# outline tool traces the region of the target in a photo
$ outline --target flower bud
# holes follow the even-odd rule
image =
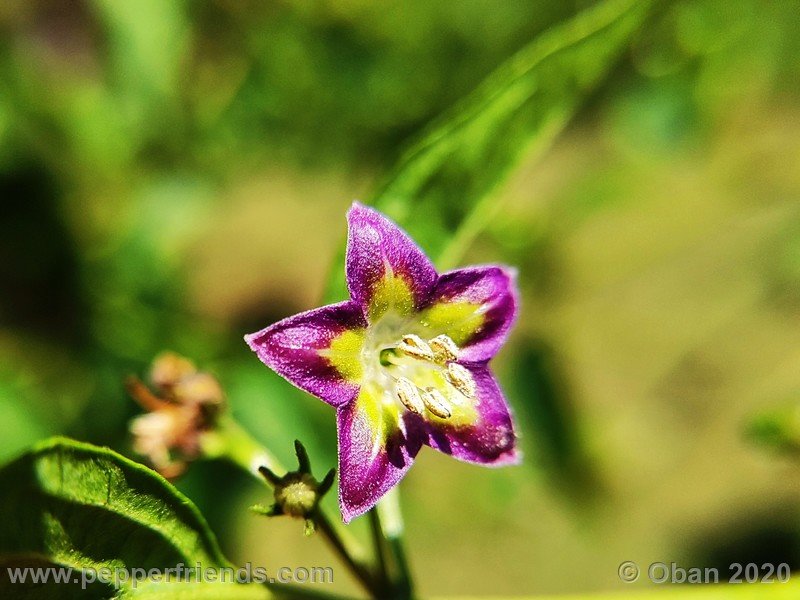
[[[310,472],[310,464],[307,453],[304,447],[299,441],[295,441],[295,448],[298,461],[298,470],[289,472],[280,478],[272,470],[265,466],[260,467],[259,471],[274,488],[274,504],[268,508],[258,505],[250,508],[255,512],[268,516],[274,516],[285,515],[293,517],[306,519],[306,534],[313,532],[313,517],[319,502],[324,495],[332,486],[335,474],[335,469],[331,469],[321,481],[317,482]]]

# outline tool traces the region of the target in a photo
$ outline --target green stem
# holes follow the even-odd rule
[[[337,595],[300,585],[282,584],[275,583],[268,586],[271,593],[271,597],[280,600],[352,600],[348,597]]]
[[[227,417],[220,420],[216,428],[205,434],[202,440],[203,455],[208,458],[224,458],[246,471],[264,484],[269,485],[259,471],[259,467],[265,466],[274,472],[283,472],[287,471],[273,454],[266,449],[232,418]],[[327,516],[321,508],[316,509],[315,519],[318,529],[341,559],[350,569],[355,577],[372,596],[379,597],[379,592],[367,561],[365,551],[351,533],[342,526],[337,527]]]
[[[397,577],[394,583],[395,597],[401,600],[408,600],[413,598],[413,582],[405,551],[403,538],[404,532],[404,526],[399,499],[399,490],[396,486],[386,494],[378,503],[376,507],[377,523],[380,527],[383,538],[387,541],[397,573]]]
[[[203,455],[208,458],[224,458],[247,471],[259,480],[264,481],[258,470],[263,465],[273,471],[286,471],[278,459],[258,442],[232,418],[227,417],[220,420],[217,427],[203,436],[202,441]]]
[[[340,557],[348,566],[372,597],[377,598],[382,598],[381,587],[366,564],[354,558],[341,537],[323,511],[318,509],[314,520],[318,530],[325,536],[329,543]]]
[[[377,558],[378,566],[379,582],[382,587],[389,588],[391,579],[389,569],[386,544],[377,509],[373,508],[368,513],[372,535],[374,551]]]

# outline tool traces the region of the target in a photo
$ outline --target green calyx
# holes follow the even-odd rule
[[[285,515],[306,520],[306,534],[312,533],[314,529],[314,515],[319,502],[332,486],[335,474],[335,469],[331,469],[320,482],[311,475],[310,462],[306,450],[300,441],[295,441],[295,449],[298,460],[298,469],[287,473],[281,477],[265,466],[260,467],[259,471],[274,488],[274,504],[270,506],[258,505],[251,507],[252,511],[265,516],[276,516]]]

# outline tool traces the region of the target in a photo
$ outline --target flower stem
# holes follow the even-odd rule
[[[268,586],[272,597],[278,600],[352,600],[348,597],[332,594],[328,592],[319,591],[308,586],[301,585],[283,584],[275,583]]]
[[[375,598],[381,598],[381,588],[366,563],[356,559],[345,543],[342,538],[324,512],[318,509],[314,519],[318,530],[325,536],[331,546],[371,595]]]
[[[220,420],[215,429],[205,434],[202,439],[203,455],[209,458],[224,458],[246,471],[267,486],[267,481],[259,472],[259,467],[266,467],[273,471],[282,472],[286,471],[275,456],[254,439],[240,424],[229,416]],[[380,597],[380,591],[366,559],[366,555],[362,547],[349,531],[336,526],[319,506],[314,513],[314,520],[320,533],[325,537],[336,553],[366,590],[374,597]]]
[[[387,541],[384,537],[377,509],[373,508],[367,514],[369,518],[374,550],[378,564],[378,572],[381,586],[385,588],[389,588],[391,579],[390,580],[389,568],[386,545]]]
[[[218,422],[217,427],[203,436],[201,442],[204,456],[208,458],[224,458],[247,471],[262,482],[263,478],[259,472],[259,467],[266,467],[274,471],[285,471],[276,457],[259,443],[243,428],[233,418],[225,417]]]
[[[404,527],[399,499],[399,489],[395,487],[386,494],[378,503],[375,510],[375,523],[379,530],[381,535],[386,541],[391,552],[392,558],[397,574],[392,586],[393,590],[393,597],[399,600],[408,600],[413,598],[413,583],[409,566],[405,552],[403,536],[404,532]]]

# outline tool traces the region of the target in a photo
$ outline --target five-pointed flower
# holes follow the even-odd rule
[[[476,266],[439,274],[420,248],[396,225],[376,210],[355,203],[348,214],[349,231],[346,258],[346,277],[351,300],[304,312],[244,337],[263,362],[298,387],[336,407],[339,447],[339,501],[345,523],[367,511],[404,476],[423,444],[464,461],[493,466],[512,464],[518,461],[513,423],[504,397],[487,364],[505,340],[516,316],[517,300],[513,270],[499,266]]]

